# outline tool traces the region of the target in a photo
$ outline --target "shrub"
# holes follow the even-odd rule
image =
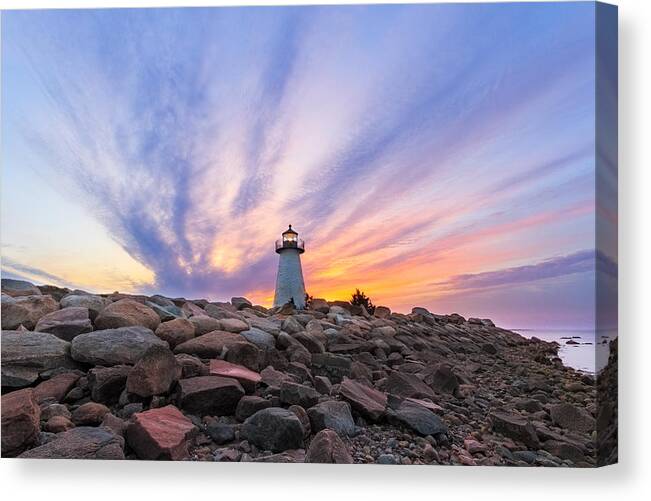
[[[369,297],[365,295],[365,293],[361,291],[357,288],[353,294],[350,303],[355,306],[364,306],[368,313],[373,314],[375,309],[375,305],[374,305]]]

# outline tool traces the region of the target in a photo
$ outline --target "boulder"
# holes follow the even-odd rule
[[[195,316],[208,316],[204,309],[200,306],[192,302],[186,302],[182,304],[181,308],[187,317],[191,318]]]
[[[172,303],[167,305],[161,305],[151,301],[146,301],[145,305],[153,310],[158,316],[161,322],[165,322],[180,318],[185,318],[185,314],[182,309],[178,307]]]
[[[123,450],[124,440],[112,433],[109,429],[101,427],[77,427],[57,435],[53,440],[33,449],[27,451],[20,455],[21,458],[58,459],[125,459]]]
[[[198,376],[204,376],[209,375],[209,366],[203,362],[199,358],[186,354],[178,354],[174,356],[180,369],[180,379],[185,379]]]
[[[580,408],[568,403],[562,403],[550,406],[550,417],[555,424],[563,428],[573,431],[585,433],[590,433],[595,430],[596,422],[595,418],[588,412],[584,409]]]
[[[339,392],[342,397],[351,404],[352,409],[364,417],[372,421],[377,421],[384,416],[387,403],[387,395],[375,389],[345,377],[340,386]]]
[[[213,331],[185,342],[176,346],[174,350],[175,353],[185,353],[202,358],[219,358],[226,349],[241,343],[249,343],[240,334],[223,331]]]
[[[304,330],[304,328],[298,320],[294,316],[290,316],[285,319],[282,323],[281,330],[289,334],[294,334],[300,332]]]
[[[537,450],[540,446],[540,442],[532,423],[516,414],[512,414],[500,411],[492,411],[489,416],[492,426],[493,431],[515,440],[520,441],[528,447]]]
[[[39,288],[30,282],[14,279],[5,279],[7,278],[1,280],[1,289],[2,293],[12,297],[29,296],[42,294]]]
[[[310,303],[309,308],[312,310],[320,312],[326,314],[330,311],[330,307],[326,300],[321,298],[313,298]]]
[[[80,377],[79,373],[71,372],[66,372],[64,373],[58,374],[49,379],[38,384],[34,389],[34,394],[36,401],[40,404],[47,400],[54,400],[57,402],[61,402],[68,393],[76,384]]]
[[[188,441],[195,432],[197,427],[174,406],[170,405],[164,407],[133,414],[133,421],[126,430],[126,441],[140,459],[157,460],[163,459],[172,460],[181,460],[187,458],[189,454],[188,447]]]
[[[40,421],[41,411],[31,388],[26,388],[8,393],[2,396],[1,403],[1,452],[3,457],[14,457],[37,442],[40,429]]]
[[[258,396],[246,395],[241,398],[236,407],[235,416],[238,421],[242,422],[260,410],[271,407],[271,402],[264,398]]]
[[[346,445],[335,431],[329,429],[325,429],[318,432],[312,440],[308,449],[305,460],[306,463],[324,463],[353,464],[353,459]]]
[[[103,404],[95,402],[88,402],[83,404],[72,412],[72,422],[78,426],[99,426],[102,422],[106,414],[111,411]]]
[[[149,307],[135,300],[126,298],[114,302],[105,307],[99,314],[95,320],[95,325],[98,330],[115,329],[134,326],[140,326],[155,331],[160,323],[160,319],[157,313]]]
[[[325,353],[325,347],[319,338],[305,331],[300,331],[293,334],[294,339],[300,342],[310,353],[316,354]]]
[[[258,373],[240,365],[235,364],[219,359],[214,359],[210,361],[209,371],[210,375],[232,378],[237,380],[242,386],[247,393],[253,393],[258,383],[260,383],[262,379]]]
[[[64,416],[54,416],[46,421],[43,427],[43,431],[51,433],[59,433],[67,431],[75,427],[74,423],[68,418]]]
[[[260,410],[248,418],[242,426],[242,435],[252,443],[262,450],[269,450],[273,452],[280,452],[291,449],[298,449],[303,447],[303,436],[304,430],[298,417],[292,411],[277,407],[272,407]]]
[[[262,350],[270,350],[275,348],[276,339],[273,335],[258,328],[254,327],[240,332],[239,334],[244,338],[251,343],[255,345]]]
[[[28,386],[37,380],[41,372],[62,367],[69,368],[75,367],[75,363],[70,356],[70,343],[60,339],[52,334],[22,331],[2,331],[1,338],[1,359],[2,387],[17,388]]]
[[[167,342],[172,349],[178,345],[187,341],[195,337],[195,325],[187,319],[183,318],[177,318],[172,320],[162,322],[156,329],[155,334],[160,338]]]
[[[333,430],[341,436],[353,436],[356,432],[356,427],[351,412],[350,405],[346,402],[333,400],[329,400],[313,406],[307,410],[312,430],[317,432],[327,428]]]
[[[229,332],[238,333],[249,329],[249,324],[242,320],[234,318],[224,318],[219,320],[221,326],[221,330]]]
[[[193,414],[217,416],[233,415],[239,401],[245,393],[241,385],[234,379],[215,376],[201,376],[179,380],[179,407]]]
[[[313,388],[293,382],[283,382],[280,387],[280,398],[281,402],[291,405],[299,405],[306,409],[314,405],[318,402],[319,394]]]
[[[374,312],[374,316],[378,318],[385,319],[389,318],[391,314],[391,310],[387,307],[383,306],[376,306]]]
[[[228,424],[216,422],[212,422],[206,426],[206,433],[216,444],[221,445],[235,440],[235,433],[234,426]]]
[[[315,376],[327,376],[332,383],[340,383],[342,379],[351,375],[352,363],[350,359],[341,355],[336,355],[329,353],[312,354],[311,362],[312,372]]]
[[[268,386],[276,387],[280,388],[281,384],[285,381],[292,381],[292,378],[287,374],[283,372],[279,371],[275,369],[271,366],[268,366],[260,372],[260,375],[264,384]]]
[[[198,337],[213,331],[217,331],[222,330],[220,321],[209,316],[205,315],[205,311],[203,315],[198,315],[190,317],[189,321],[193,324],[194,328],[194,336]]]
[[[128,375],[132,368],[131,366],[123,365],[117,365],[109,367],[97,367],[88,371],[88,382],[91,393],[91,398],[95,401],[110,404],[117,402],[121,394],[125,388]]]
[[[126,364],[135,364],[152,345],[167,347],[167,343],[156,336],[150,329],[140,326],[131,326],[112,329],[100,330],[79,335],[73,339],[71,350],[72,357],[77,361],[93,365],[101,365],[106,366]]]
[[[48,295],[37,295],[13,297],[2,294],[1,302],[1,323],[2,329],[11,330],[16,329],[21,325],[29,330],[33,330],[40,318],[47,314],[59,309],[59,304],[55,299]]]
[[[75,337],[80,334],[92,331],[93,327],[89,315],[89,309],[82,307],[70,307],[54,311],[45,315],[39,319],[35,327],[35,331],[50,333],[64,340],[70,341]]]
[[[99,314],[107,305],[111,304],[110,300],[101,296],[88,294],[68,294],[60,300],[60,305],[62,309],[65,309],[73,307],[81,307],[89,309],[89,317],[94,321]]]
[[[167,393],[171,387],[179,378],[180,369],[177,365],[174,355],[169,348],[155,345],[150,347],[138,361],[128,375],[126,385],[128,393],[134,394],[140,397],[144,398]]]
[[[232,297],[230,303],[238,310],[242,310],[245,308],[249,308],[253,306],[251,302],[247,299],[243,297]]]
[[[398,399],[390,398],[387,410],[387,420],[394,425],[402,424],[410,428],[422,436],[446,434],[448,430],[445,424],[438,415],[434,414],[430,409],[411,400],[407,400],[399,401]]]

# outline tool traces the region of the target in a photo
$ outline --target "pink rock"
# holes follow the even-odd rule
[[[464,445],[465,449],[471,454],[482,453],[486,452],[487,446],[473,439],[464,439]]]
[[[195,425],[174,406],[169,405],[165,407],[152,409],[144,412],[138,413],[133,416],[133,422],[127,429],[126,435],[128,443],[140,459],[146,459],[155,460],[159,459],[180,460],[188,457],[188,440],[195,430]]]
[[[441,415],[443,414],[444,410],[442,407],[432,402],[425,400],[413,398],[407,398],[404,400],[418,404],[430,410],[436,414]]]
[[[254,391],[256,386],[262,379],[260,374],[241,365],[234,364],[220,359],[214,359],[210,361],[210,375],[216,376],[229,377],[235,379],[240,383],[247,393],[250,393]]]
[[[70,390],[74,387],[80,376],[74,373],[63,373],[55,376],[50,379],[43,382],[34,388],[34,397],[39,404],[50,398],[55,400],[60,403]]]
[[[125,298],[112,303],[105,307],[95,320],[95,325],[97,330],[109,329],[132,326],[144,326],[154,332],[160,323],[160,318],[154,310],[132,299]]]

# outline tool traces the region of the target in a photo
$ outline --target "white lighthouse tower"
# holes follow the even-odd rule
[[[305,309],[305,287],[302,272],[300,256],[304,251],[304,241],[297,238],[298,234],[290,224],[288,230],[282,233],[282,238],[276,241],[275,245],[276,251],[279,255],[279,263],[277,275],[274,302],[274,307],[282,306],[289,302],[293,302],[296,308],[301,309]]]

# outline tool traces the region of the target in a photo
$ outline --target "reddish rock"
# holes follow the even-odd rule
[[[191,302],[185,302],[181,308],[184,313],[189,317],[198,316],[207,316],[207,313],[199,306]]]
[[[376,306],[374,311],[374,315],[375,317],[384,319],[388,318],[391,314],[391,310],[387,307],[383,306]]]
[[[160,319],[157,313],[152,309],[132,299],[125,298],[112,303],[104,308],[95,320],[95,326],[99,330],[133,326],[142,326],[155,331],[160,323]]]
[[[244,390],[238,381],[234,379],[215,376],[200,376],[179,381],[179,406],[193,414],[217,416],[230,415],[234,414],[238,403],[244,394]]]
[[[264,384],[268,386],[273,386],[279,388],[284,381],[294,381],[291,377],[285,373],[277,370],[272,366],[268,366],[260,372],[260,375]]]
[[[186,354],[177,354],[175,357],[181,372],[180,379],[185,379],[198,376],[204,376],[209,375],[209,366],[203,362],[199,358]]]
[[[195,327],[193,323],[184,318],[178,318],[161,323],[156,330],[155,333],[158,337],[168,342],[171,349],[178,345],[194,338],[195,334]]]
[[[340,395],[351,404],[352,409],[372,421],[377,421],[384,415],[387,403],[387,395],[373,388],[344,377],[339,390]]]
[[[36,442],[40,429],[40,409],[31,388],[27,388],[2,395],[1,404],[1,452],[3,457],[15,457]]]
[[[395,371],[389,375],[385,384],[385,390],[390,393],[407,398],[436,398],[435,392],[419,378],[415,374],[402,373]]]
[[[596,424],[596,420],[587,410],[580,408],[568,403],[560,403],[550,407],[550,415],[553,422],[561,427],[569,430],[578,432],[589,433],[595,429]]]
[[[2,329],[7,330],[17,329],[21,325],[29,330],[33,330],[40,318],[49,313],[59,309],[59,303],[52,297],[48,295],[40,295],[22,296],[14,298],[2,295],[1,321]]]
[[[124,438],[114,435],[109,429],[92,427],[77,427],[65,432],[57,434],[55,439],[40,446],[27,451],[20,455],[21,458],[56,459],[102,459],[121,460],[125,459],[123,450]]]
[[[75,427],[75,425],[67,418],[63,416],[54,416],[48,420],[43,427],[45,431],[53,433],[59,433],[67,431]]]
[[[255,391],[255,387],[262,379],[260,374],[241,365],[234,364],[224,360],[218,359],[214,359],[210,361],[210,375],[217,376],[227,377],[235,379],[240,383],[247,393],[251,393]]]
[[[317,433],[312,440],[306,455],[305,463],[324,463],[353,464],[353,459],[346,445],[335,431],[328,429],[324,429]]]
[[[151,346],[128,374],[126,386],[128,392],[144,398],[156,395],[167,393],[174,382],[178,380],[180,372],[173,354],[168,348],[160,346]]]
[[[96,426],[100,425],[104,417],[109,411],[108,407],[102,404],[94,402],[86,402],[72,412],[72,419],[73,423],[78,426]]]
[[[170,405],[165,407],[152,409],[144,412],[138,413],[133,416],[133,423],[127,428],[126,435],[127,443],[135,452],[140,459],[157,460],[161,459],[174,460],[181,460],[188,457],[188,440],[195,431],[195,427],[190,420],[186,417],[174,406]]]
[[[238,333],[249,329],[251,327],[244,321],[239,319],[233,318],[224,318],[219,320],[221,326],[221,330],[225,330],[223,331]]]
[[[67,394],[75,385],[80,377],[79,374],[73,373],[61,373],[41,383],[34,388],[34,397],[39,404],[51,398],[60,403]]]
[[[489,416],[492,423],[493,430],[505,436],[521,442],[533,449],[537,449],[541,446],[535,429],[530,422],[518,415],[499,411],[492,411]]]
[[[204,311],[203,315],[194,316],[190,317],[189,321],[193,324],[194,329],[195,337],[197,337],[208,333],[214,331],[222,330],[220,321],[216,319],[206,315]]]

